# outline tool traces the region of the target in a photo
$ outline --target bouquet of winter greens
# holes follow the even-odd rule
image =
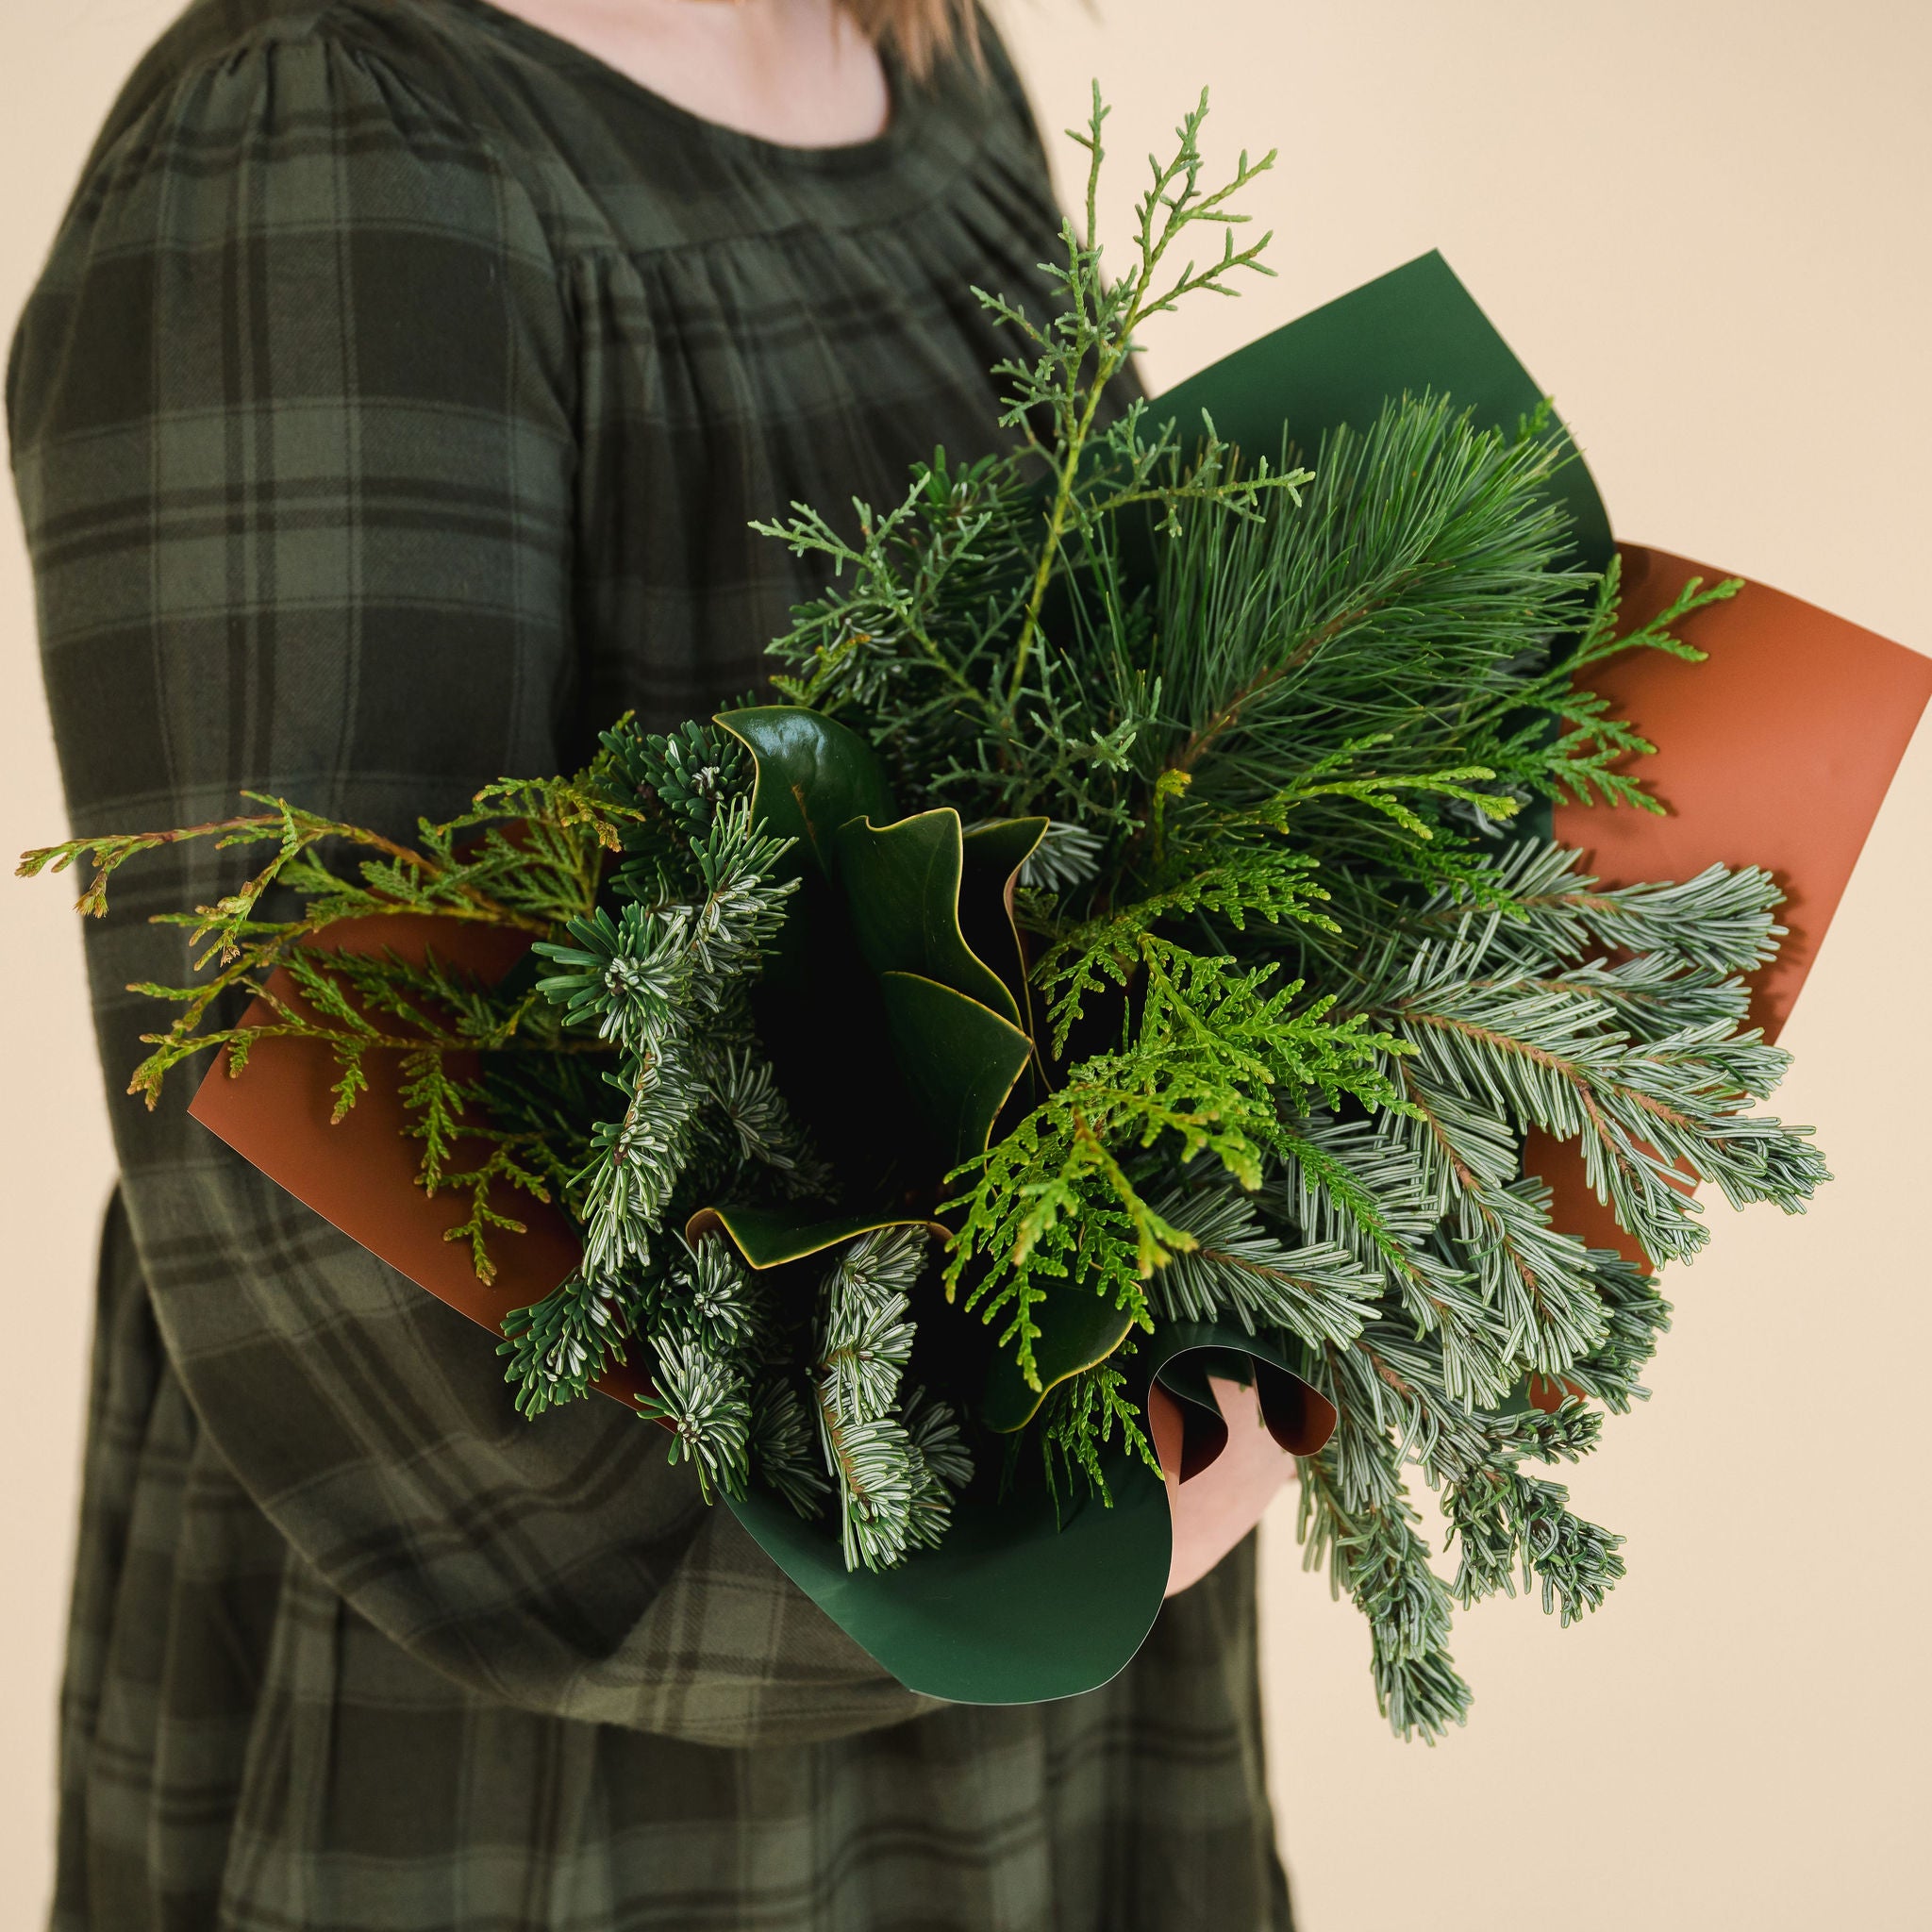
[[[632,1363],[639,1408],[779,1553],[821,1545],[855,1591],[941,1560],[971,1504],[978,1550],[997,1548],[1045,1495],[1048,1541],[1147,1491],[1149,1376],[1189,1392],[1188,1349],[1296,1398],[1303,1540],[1370,1618],[1378,1694],[1398,1728],[1435,1733],[1468,1702],[1445,1653],[1451,1609],[1525,1580],[1567,1619],[1595,1607],[1622,1571],[1616,1538],[1577,1518],[1538,1467],[1581,1456],[1630,1401],[1668,1311],[1649,1273],[1553,1222],[1551,1191],[1523,1162],[1530,1130],[1578,1143],[1591,1187],[1654,1263],[1691,1255],[1707,1237],[1688,1181],[1794,1209],[1825,1176],[1802,1133],[1754,1112],[1785,1063],[1747,1024],[1744,975],[1773,954],[1777,889],[1751,867],[1611,891],[1548,834],[1551,800],[1656,809],[1620,762],[1650,748],[1586,680],[1616,652],[1695,653],[1672,626],[1736,588],[1690,583],[1658,620],[1619,632],[1617,571],[1582,560],[1562,490],[1576,458],[1553,416],[1483,428],[1453,394],[1398,392],[1308,447],[1235,448],[1207,422],[1121,398],[1118,377],[1147,318],[1261,266],[1233,202],[1273,157],[1205,184],[1193,112],[1139,203],[1131,255],[1109,283],[1093,239],[1103,111],[1095,102],[1084,234],[1070,222],[1050,319],[982,294],[1024,347],[1006,365],[1005,452],[965,464],[936,454],[890,509],[803,506],[771,530],[831,583],[772,646],[775,695],[656,735],[619,720],[582,773],[502,782],[407,846],[272,797],[224,824],[50,847],[23,868],[92,860],[91,911],[118,866],[166,839],[267,847],[258,872],[220,903],[177,915],[205,948],[193,987],[145,989],[181,1008],[133,1081],[150,1099],[175,1066],[219,1048],[231,1076],[293,1040],[328,1054],[338,1119],[378,1082],[400,1091],[426,1192],[462,1205],[449,1230],[487,1282],[542,1203],[561,1208],[582,1246],[569,1277],[500,1318],[508,1379],[532,1418]],[[1407,1463],[1439,1491],[1460,1568],[1439,1579],[1404,1488]],[[332,931],[404,914],[433,917],[451,943],[345,950]],[[463,970],[458,935],[483,924],[533,942],[506,978]],[[1183,244],[1220,231],[1206,266],[1174,266]]]

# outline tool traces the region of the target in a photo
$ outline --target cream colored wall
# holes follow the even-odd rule
[[[0,1591],[0,1929],[41,1924],[51,1876],[55,1713],[78,1489],[95,1232],[112,1173],[105,1103],[86,1014],[78,928],[60,886],[13,881],[0,869],[0,1012],[10,1016],[0,1050],[0,1240],[4,1245],[10,1371],[0,1405],[0,1493],[5,1495]],[[92,138],[129,66],[175,9],[163,0],[0,0],[0,334],[9,334]],[[10,484],[0,490],[0,858],[59,835],[65,823],[38,674],[31,591]]]
[[[1288,1517],[1269,1524],[1265,1609],[1272,1737],[1285,1843],[1309,1932],[1557,1922],[1572,1928],[1914,1928],[1931,1922],[1917,1857],[1932,1710],[1922,1627],[1931,1587],[1916,1388],[1932,1349],[1923,1241],[1932,1036],[1924,1024],[1932,734],[1922,730],[1786,1039],[1801,1058],[1779,1105],[1819,1127],[1839,1181],[1804,1221],[1727,1215],[1708,1256],[1670,1284],[1680,1313],[1652,1379],[1657,1394],[1574,1480],[1582,1507],[1627,1534],[1631,1575],[1593,1621],[1563,1633],[1521,1601],[1466,1617],[1457,1654],[1479,1692],[1469,1728],[1434,1752],[1390,1741],[1372,1709],[1359,1620],[1300,1573]],[[1211,150],[1283,148],[1252,206],[1275,230],[1276,279],[1150,330],[1147,369],[1158,385],[1427,246],[1441,246],[1580,432],[1621,532],[1758,576],[1929,651],[1932,402],[1922,349],[1932,288],[1932,27],[1914,5],[1629,0],[1621,5],[1257,0],[1008,0],[1011,33],[1052,128],[1080,116],[1090,74],[1114,101],[1115,208],[1199,84],[1212,87]],[[38,1921],[49,1861],[52,1712],[76,1481],[93,1222],[108,1178],[105,1118],[79,993],[78,946],[57,885],[0,889],[0,1009],[8,1013],[4,1146],[14,1360],[0,1421],[9,1578],[0,1603],[2,1926]],[[0,313],[17,308],[98,116],[170,0],[0,1]],[[14,850],[61,824],[33,660],[30,599],[8,500],[0,535],[0,846]],[[1814,1341],[1827,1322],[1876,1339],[1855,1354]]]

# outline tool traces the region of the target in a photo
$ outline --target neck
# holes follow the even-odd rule
[[[810,148],[859,143],[883,132],[891,111],[890,91],[877,51],[836,0],[493,0],[499,8],[583,49],[649,91],[707,120],[774,142]]]

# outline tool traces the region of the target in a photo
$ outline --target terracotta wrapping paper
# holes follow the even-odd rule
[[[1666,815],[1565,805],[1555,811],[1556,838],[1588,854],[1591,872],[1606,887],[1690,877],[1711,864],[1759,865],[1772,874],[1786,895],[1776,918],[1788,929],[1776,958],[1752,978],[1752,1019],[1774,1041],[1805,983],[1932,690],[1932,659],[1770,587],[1747,582],[1734,598],[1695,612],[1678,625],[1678,635],[1708,655],[1701,664],[1645,651],[1607,663],[1591,677],[1658,750],[1627,765],[1667,808]],[[1525,1166],[1553,1186],[1557,1224],[1638,1260],[1641,1254],[1585,1183],[1577,1148],[1536,1132],[1525,1147]],[[1657,615],[1690,577],[1721,580],[1726,574],[1662,551],[1621,545],[1626,629]]]
[[[513,1208],[527,1231],[492,1244],[499,1274],[491,1285],[478,1280],[467,1243],[445,1239],[466,1211],[458,1196],[446,1192],[431,1197],[417,1184],[418,1152],[395,1082],[375,1078],[343,1120],[331,1125],[336,1065],[325,1044],[284,1036],[258,1043],[242,1076],[230,1078],[224,1052],[191,1103],[191,1114],[290,1193],[410,1280],[470,1319],[499,1334],[505,1311],[541,1299],[571,1273],[582,1254],[575,1228],[559,1208],[520,1197]],[[528,951],[529,940],[502,928],[409,915],[342,922],[329,929],[331,945],[357,954],[389,950],[419,963],[426,950],[490,981],[501,977]],[[620,1401],[648,1392],[648,1378],[631,1369],[618,1368],[598,1386]],[[301,1006],[289,976],[278,973],[269,983],[277,999]],[[246,1009],[242,1024],[269,1024],[274,1008],[258,999]]]

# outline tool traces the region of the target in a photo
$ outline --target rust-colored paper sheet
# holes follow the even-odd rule
[[[1658,750],[1628,765],[1669,808],[1665,817],[1631,809],[1558,806],[1555,836],[1589,855],[1591,871],[1607,886],[1690,877],[1713,863],[1757,864],[1773,874],[1787,896],[1777,917],[1789,930],[1776,958],[1753,979],[1753,1016],[1774,1041],[1791,1011],[1932,690],[1932,659],[1776,590],[1748,582],[1733,599],[1694,612],[1677,633],[1708,655],[1702,664],[1641,651],[1591,673],[1591,680]],[[1525,1165],[1554,1188],[1556,1224],[1640,1260],[1639,1251],[1587,1186],[1577,1147],[1536,1132],[1525,1147]],[[1662,551],[1623,544],[1624,627],[1632,629],[1660,612],[1692,575],[1713,582],[1727,575]]]
[[[1774,874],[1787,896],[1777,917],[1790,929],[1777,957],[1754,981],[1753,1015],[1774,1040],[1789,1016],[1932,691],[1932,659],[1766,585],[1747,583],[1734,598],[1691,614],[1679,635],[1709,655],[1701,665],[1645,651],[1610,662],[1591,678],[1659,750],[1629,765],[1669,808],[1668,816],[1564,805],[1556,811],[1557,837],[1591,854],[1592,871],[1607,885],[1689,877],[1714,862],[1759,865]],[[1713,581],[1725,575],[1662,551],[1624,544],[1624,628],[1636,627],[1663,609],[1690,576]]]
[[[256,1043],[241,1077],[229,1077],[225,1052],[209,1071],[191,1106],[190,1114],[289,1192],[384,1261],[468,1318],[498,1333],[506,1311],[539,1301],[573,1271],[582,1253],[574,1226],[558,1208],[519,1196],[513,1208],[528,1231],[492,1243],[498,1276],[487,1286],[475,1274],[468,1243],[445,1239],[465,1215],[456,1194],[430,1195],[417,1183],[418,1153],[394,1080],[377,1074],[341,1123],[330,1124],[337,1068],[325,1045],[285,1036]],[[528,951],[528,940],[507,930],[453,920],[397,916],[342,922],[328,932],[330,945],[351,952],[392,951],[417,960],[432,945],[441,958],[490,981],[501,977]],[[618,1400],[632,1401],[650,1388],[646,1375],[615,1364],[599,1387]],[[276,997],[300,1004],[286,974],[270,981]],[[273,1020],[267,1002],[257,1000],[243,1017],[248,1024]]]

